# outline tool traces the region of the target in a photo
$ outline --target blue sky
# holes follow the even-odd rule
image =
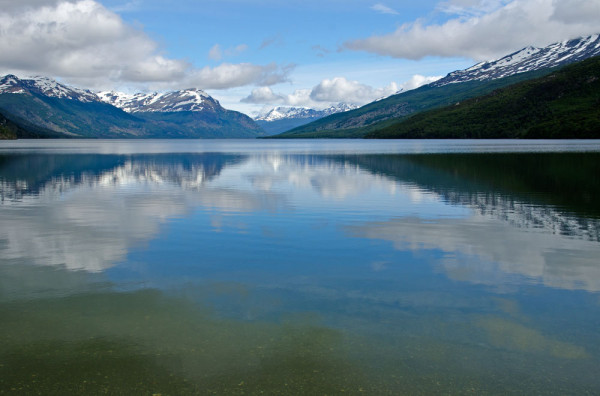
[[[600,0],[425,0],[419,1],[317,0],[182,0],[169,2],[152,0],[0,0],[0,55],[0,71],[25,76],[39,73],[76,86],[98,90],[138,91],[201,88],[221,101],[225,107],[251,113],[278,105],[324,107],[341,101],[363,104],[402,89],[410,89],[455,70],[468,67],[481,60],[494,59],[529,45],[543,46],[561,40],[597,33],[600,20]]]

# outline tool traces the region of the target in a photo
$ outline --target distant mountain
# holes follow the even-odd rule
[[[220,107],[220,103],[200,89],[188,89],[187,90],[175,91],[160,93],[156,92],[152,93],[147,93],[127,94],[113,91],[109,92],[102,92],[98,93],[98,97],[103,101],[121,109],[129,113],[148,112],[167,112],[200,111],[206,110],[217,111]]]
[[[34,93],[48,97],[74,100],[85,103],[100,101],[97,95],[90,91],[67,86],[60,83],[50,78],[38,76],[25,79],[20,79],[14,75],[6,75],[0,81],[0,93],[24,94],[29,93]]]
[[[254,120],[271,122],[283,119],[299,119],[323,117],[333,114],[358,108],[358,106],[345,103],[340,103],[325,109],[319,110],[301,107],[277,107],[272,109],[266,113],[258,116],[254,118]]]
[[[344,113],[331,115],[275,136],[279,138],[327,138],[361,137],[374,130],[378,130],[407,116],[427,110],[445,106],[488,93],[505,86],[551,73],[555,68],[600,54],[600,39],[598,34],[586,37],[556,43],[543,48],[528,47],[495,61],[480,63],[464,70],[452,72],[442,79],[414,90],[404,92]]]
[[[443,108],[426,111],[369,133],[365,137],[372,138],[538,138],[554,139],[559,138],[600,138],[600,55],[565,67],[544,77],[512,85],[495,91],[485,96],[475,98]]]
[[[30,126],[34,134],[16,134],[20,137],[134,138],[253,138],[265,134],[258,125],[249,117],[241,113],[225,109],[214,99],[202,91],[194,89],[162,93],[127,95],[116,93],[106,93],[96,94],[90,91],[67,86],[48,78],[40,77],[20,79],[12,74],[0,78],[0,111],[11,121],[22,126]]]
[[[198,89],[185,89],[187,90],[172,91],[160,93],[138,93],[133,95],[117,92],[100,92],[98,95],[101,100],[118,108],[157,127],[165,133],[164,137],[219,138],[253,138],[264,135],[264,131],[249,117],[239,112],[224,109],[219,102],[203,91]]]
[[[309,108],[297,107],[278,107],[274,108],[269,111],[254,118],[258,125],[262,127],[269,135],[280,133],[322,118],[334,114],[351,110],[359,106],[343,103],[339,104],[322,110],[317,110]]]

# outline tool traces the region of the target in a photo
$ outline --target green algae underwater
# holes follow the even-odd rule
[[[369,339],[324,326],[314,316],[298,315],[279,322],[251,322],[220,319],[179,298],[168,297],[157,291],[146,290],[135,292],[86,294],[45,300],[2,304],[0,308],[3,324],[0,335],[4,341],[0,350],[0,388],[3,394],[168,394],[391,394],[474,393],[483,394],[520,393],[584,393],[592,384],[573,381],[564,375],[568,373],[575,379],[585,379],[595,360],[581,347],[546,336],[514,320],[493,316],[473,317],[473,323],[454,326],[472,326],[473,336],[489,343],[486,347],[441,341],[428,335],[420,337],[388,334],[385,341]],[[452,331],[446,322],[434,318],[421,318],[421,326],[437,327],[441,331]],[[543,378],[557,369],[561,367],[564,383],[549,382]],[[396,325],[401,326],[404,319],[389,317]]]

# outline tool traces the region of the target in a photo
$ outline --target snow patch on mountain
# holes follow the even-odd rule
[[[40,94],[51,97],[75,100],[82,102],[96,102],[100,100],[97,95],[90,91],[72,87],[62,84],[50,78],[38,76],[22,79],[14,75],[6,75],[0,79],[0,94],[4,93],[23,94],[28,92]]]
[[[358,108],[358,106],[344,103],[339,104],[322,110],[317,110],[309,108],[299,107],[277,107],[255,117],[254,120],[270,122],[287,119],[315,119],[324,117],[333,114],[352,110]]]
[[[172,112],[195,111],[201,111],[207,109],[214,109],[220,106],[219,102],[203,91],[198,89],[187,89],[178,91],[129,94],[111,91],[109,92],[101,92],[97,95],[105,102],[115,106],[129,113],[142,112]]]
[[[600,35],[589,36],[555,43],[543,48],[527,47],[497,60],[482,62],[466,69],[452,72],[442,79],[429,85],[434,86],[442,86],[453,83],[459,83],[469,81],[487,81],[510,76],[519,73],[560,66],[586,59],[590,57],[600,55]]]

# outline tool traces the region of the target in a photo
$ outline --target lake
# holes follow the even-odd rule
[[[365,141],[361,140],[239,141],[167,141],[20,140],[0,143],[0,394],[121,394],[125,395],[240,394],[372,395],[491,394],[600,394],[600,141]]]

